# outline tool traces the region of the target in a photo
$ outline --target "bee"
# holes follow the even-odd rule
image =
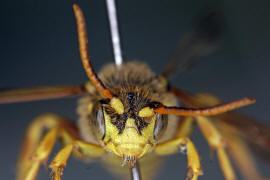
[[[34,180],[42,163],[46,163],[49,156],[57,139],[59,139],[63,147],[55,156],[49,166],[52,171],[52,177],[56,180],[61,180],[68,158],[72,155],[81,160],[90,161],[106,156],[104,164],[115,172],[125,176],[125,172],[117,168],[131,169],[140,163],[143,179],[151,178],[151,173],[144,173],[144,171],[154,169],[158,164],[153,164],[158,156],[164,156],[180,152],[184,153],[187,157],[188,166],[186,179],[196,180],[203,172],[200,161],[199,153],[195,145],[189,137],[192,131],[194,124],[198,125],[210,147],[216,151],[224,177],[228,180],[236,179],[228,154],[229,150],[234,160],[247,179],[262,179],[255,167],[251,156],[243,139],[249,136],[256,138],[254,145],[263,149],[269,149],[269,128],[261,124],[248,119],[243,115],[229,111],[255,103],[255,98],[244,98],[230,102],[224,103],[214,96],[209,94],[198,94],[192,95],[174,87],[168,83],[167,79],[173,67],[169,65],[162,75],[155,74],[146,64],[136,61],[127,62],[118,67],[114,64],[109,64],[103,67],[98,75],[94,70],[89,57],[87,43],[86,27],[82,10],[75,4],[73,7],[77,23],[80,54],[84,69],[90,81],[81,86],[52,86],[9,90],[0,92],[0,103],[7,103],[65,97],[76,95],[85,95],[80,99],[78,108],[79,118],[77,125],[69,122],[67,118],[51,113],[45,114],[38,117],[31,123],[26,132],[18,162],[17,180]],[[178,99],[184,104],[179,105]],[[46,130],[45,136],[41,134]],[[120,167],[121,163],[125,168]]]

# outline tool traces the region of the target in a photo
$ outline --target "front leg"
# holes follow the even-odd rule
[[[61,180],[61,176],[63,175],[63,169],[66,165],[66,163],[72,152],[73,152],[76,157],[78,157],[83,158],[83,157],[87,158],[89,157],[94,158],[101,157],[105,152],[105,150],[99,146],[94,144],[89,143],[77,140],[76,140],[69,144],[67,145],[60,150],[54,158],[50,165],[50,167],[52,170],[52,175],[54,180]]]
[[[167,155],[172,154],[179,151],[187,151],[188,171],[186,179],[187,180],[191,179],[192,180],[197,180],[198,176],[203,174],[200,164],[200,158],[196,149],[193,143],[189,138],[185,137],[180,137],[157,145],[154,151],[155,151],[156,154],[161,155]]]
[[[217,154],[220,166],[221,166],[221,168],[226,180],[235,180],[236,178],[235,174],[233,169],[229,158],[226,151],[226,144],[225,140],[222,136],[221,134],[215,126],[208,118],[199,116],[195,118],[201,131],[204,136],[208,142],[211,148],[217,150]]]
[[[44,115],[37,117],[30,125],[26,133],[24,140],[22,149],[18,163],[17,177],[15,178],[18,180],[35,180],[41,163],[46,163],[47,160],[51,152],[57,138],[61,138],[63,143],[65,146],[57,155],[51,166],[54,173],[55,169],[62,171],[71,152],[73,152],[75,156],[80,158],[87,157],[98,157],[105,153],[102,147],[92,144],[81,141],[79,141],[79,133],[77,128],[73,124],[69,122],[64,118],[60,116],[53,114],[44,114]],[[43,131],[49,129],[45,136],[41,138]]]

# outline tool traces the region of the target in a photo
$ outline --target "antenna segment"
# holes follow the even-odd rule
[[[121,65],[123,60],[122,57],[121,47],[120,43],[120,39],[118,27],[117,18],[115,2],[115,0],[106,0],[108,14],[110,26],[111,35],[113,47],[115,62],[117,66],[119,66]]]

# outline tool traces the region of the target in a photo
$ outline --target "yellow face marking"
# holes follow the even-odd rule
[[[93,109],[93,103],[91,103],[87,106],[88,112],[90,112],[91,113]]]
[[[137,129],[136,127],[135,120],[131,118],[128,118],[125,125],[126,129],[128,127],[135,127]]]
[[[111,107],[119,114],[123,114],[124,112],[124,106],[121,101],[120,99],[116,98],[112,98],[110,102]]]
[[[149,108],[150,107],[146,107],[140,110],[138,115],[141,117],[150,117],[154,116],[154,112],[153,109]]]
[[[150,124],[142,130],[140,135],[139,133],[136,126],[135,121],[133,118],[128,118],[126,121],[125,128],[121,134],[119,134],[119,131],[116,126],[111,123],[111,119],[109,115],[104,111],[105,124],[106,128],[106,133],[104,139],[103,138],[104,145],[108,150],[112,152],[116,155],[120,157],[124,157],[127,156],[139,158],[141,157],[149,151],[152,147],[154,143],[154,138],[153,134],[155,122],[155,115],[151,118],[152,120]]]

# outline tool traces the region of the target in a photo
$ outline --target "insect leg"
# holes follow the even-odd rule
[[[156,154],[161,155],[167,155],[172,154],[182,149],[187,149],[188,171],[186,179],[197,180],[198,176],[203,174],[202,173],[202,172],[200,164],[200,158],[196,149],[194,145],[190,139],[186,137],[179,137],[181,138],[176,138],[163,143],[157,145],[154,151],[155,151]]]
[[[192,132],[194,128],[194,118],[192,117],[179,117],[181,120],[178,127],[177,131],[174,137],[189,137]]]
[[[99,157],[105,153],[105,151],[100,147],[96,145],[91,144],[81,141],[77,141],[77,140],[70,144],[69,144],[64,147],[59,151],[50,164],[50,169],[51,167],[54,179],[55,180],[60,180],[62,175],[63,175],[63,169],[66,165],[66,161],[67,161],[71,154],[71,152],[74,152],[75,155],[81,157],[85,156],[90,157]]]
[[[24,179],[31,180],[35,179],[36,176],[41,163],[46,163],[48,156],[50,153],[55,142],[56,132],[57,134],[56,129],[52,129],[47,133],[36,150],[34,154],[30,157],[28,155],[28,158],[21,162],[19,162],[19,173],[17,179]]]
[[[18,163],[18,173],[16,179],[19,180],[34,180],[38,172],[41,163],[46,164],[48,158],[55,143],[56,138],[59,137],[62,139],[63,144],[67,145],[64,149],[68,153],[68,144],[71,144],[75,142],[75,140],[79,139],[78,130],[74,124],[70,123],[64,118],[60,116],[53,114],[45,114],[40,116],[33,121],[30,125],[26,133],[24,140],[22,149]],[[84,155],[88,155],[83,151],[77,151],[73,153],[78,157],[82,157]],[[95,153],[98,148],[101,152],[105,152],[101,147],[94,145]],[[49,129],[45,136],[41,140],[42,132],[47,129]],[[80,147],[84,145],[79,143],[75,145]]]
[[[88,157],[95,158],[99,157],[105,153],[105,150],[104,150],[99,146],[85,142],[77,140],[75,140],[70,144],[68,144],[59,151],[50,164],[50,168],[52,169],[53,177],[54,180],[61,180],[61,176],[63,175],[63,169],[66,165],[66,163],[72,152],[73,152],[75,156],[81,158],[85,157],[90,158]]]
[[[235,174],[232,167],[231,163],[225,150],[225,145],[226,147],[225,141],[221,134],[220,134],[218,130],[214,125],[208,118],[199,116],[201,117],[196,117],[196,120],[199,126],[199,127],[207,141],[208,141],[209,146],[214,149],[217,150],[217,153],[220,165],[226,180],[234,180],[236,179]]]
[[[217,126],[221,131],[223,135],[226,140],[227,145],[228,143],[228,151],[236,165],[239,169],[243,177],[248,180],[255,180],[253,179],[259,180],[266,179],[261,176],[256,167],[256,163],[247,145],[229,126],[222,122],[217,122]]]
[[[235,128],[228,124],[223,122],[225,120],[218,117],[214,117],[216,126],[226,141],[226,147],[233,160],[243,176],[248,180],[256,179],[260,180],[264,179],[258,171],[256,167],[256,163],[247,145],[240,136],[238,132],[235,132]],[[213,95],[208,93],[201,93],[193,95],[186,93],[179,89],[171,88],[170,91],[176,95],[182,101],[188,106],[195,107],[201,107],[214,106],[221,103],[220,99]],[[249,121],[248,117],[242,116],[235,116],[238,114],[233,114],[233,122],[238,122],[242,119],[246,124]],[[232,118],[229,114],[227,118]]]
[[[38,117],[31,123],[26,132],[22,146],[22,149],[19,158],[17,166],[17,175],[16,179],[21,180],[26,179],[27,173],[30,180],[34,179],[40,165],[41,161],[45,162],[47,157],[43,157],[50,152],[55,140],[56,132],[56,127],[65,122],[62,118],[53,114],[45,114]],[[42,134],[45,129],[51,129],[44,137],[40,142]],[[68,126],[76,132],[76,128],[71,124],[65,123],[65,126]]]

